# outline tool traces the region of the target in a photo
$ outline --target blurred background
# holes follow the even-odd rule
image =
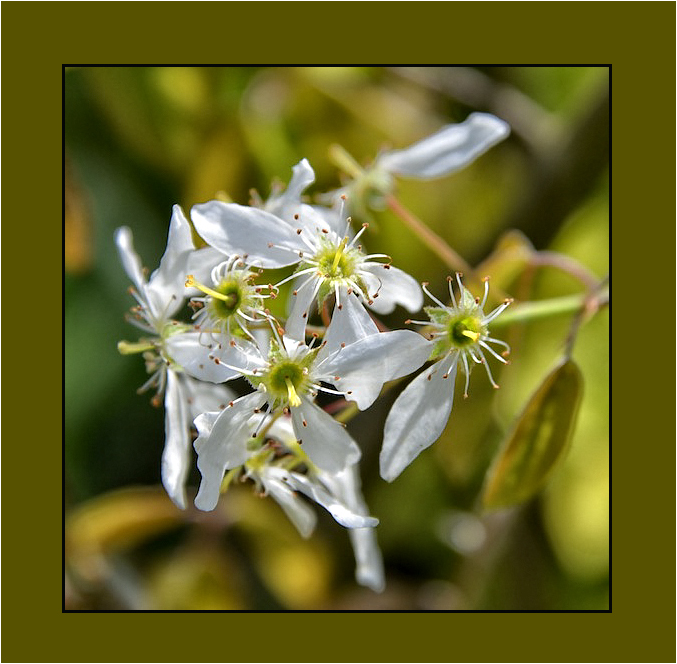
[[[455,405],[445,434],[391,485],[380,479],[377,465],[384,420],[399,388],[389,391],[369,410],[350,421],[349,428],[363,450],[362,481],[370,513],[379,518],[378,537],[385,559],[387,587],[381,595],[356,585],[348,534],[321,510],[313,537],[303,540],[273,500],[256,497],[248,484],[230,488],[213,513],[176,509],[160,487],[160,459],[164,441],[164,410],[150,406],[150,394],[135,393],[147,378],[141,357],[119,355],[116,342],[139,337],[123,316],[134,303],[112,239],[116,227],[130,225],[142,262],[153,271],[164,251],[172,204],[189,207],[222,194],[246,204],[254,187],[265,199],[274,180],[288,183],[293,165],[306,156],[317,174],[309,195],[340,187],[341,175],[327,154],[336,142],[365,165],[384,147],[404,147],[473,111],[488,111],[511,123],[512,135],[463,171],[432,182],[398,181],[397,197],[472,265],[491,268],[492,285],[520,300],[537,300],[583,292],[580,279],[548,261],[523,260],[534,249],[571,257],[582,274],[602,280],[609,270],[608,167],[609,133],[609,77],[604,67],[341,67],[93,67],[67,69],[64,74],[65,106],[65,608],[77,610],[138,609],[173,610],[606,610],[609,596],[609,439],[608,311],[604,308],[582,325],[572,354],[583,373],[584,392],[571,448],[542,492],[521,506],[484,514],[477,503],[487,470],[517,414],[561,356],[572,322],[572,314],[508,327],[495,334],[512,345],[510,367],[491,366],[502,389],[494,391],[481,370],[472,374],[470,399],[462,400],[462,380],[457,384]],[[392,261],[444,299],[449,268],[391,211],[373,212],[365,247],[394,257]],[[399,308],[384,322],[398,328],[410,314]],[[189,483],[194,493],[200,478],[195,468]]]

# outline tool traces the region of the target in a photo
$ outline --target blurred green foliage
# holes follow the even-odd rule
[[[609,539],[608,314],[604,309],[581,326],[573,354],[586,386],[570,451],[542,493],[524,506],[486,515],[479,510],[478,495],[498,446],[528,398],[560,359],[572,322],[571,314],[512,326],[499,334],[512,345],[511,366],[494,369],[502,388],[496,393],[479,371],[472,377],[470,399],[458,396],[444,436],[391,485],[378,478],[377,459],[384,420],[397,388],[348,424],[363,450],[362,477],[370,512],[380,519],[378,535],[385,557],[388,588],[379,596],[353,582],[353,561],[347,534],[324,513],[311,540],[302,540],[273,501],[257,499],[246,486],[230,489],[213,514],[175,510],[159,486],[164,414],[135,390],[146,380],[142,361],[117,354],[117,340],[137,338],[123,315],[133,303],[113,242],[114,229],[129,224],[145,265],[154,270],[164,249],[172,203],[189,207],[221,195],[246,204],[252,187],[267,197],[272,179],[288,182],[292,166],[305,156],[317,172],[312,194],[339,187],[339,175],[327,157],[330,144],[339,143],[360,162],[369,163],[384,146],[403,147],[474,110],[492,112],[512,124],[512,136],[468,168],[440,181],[399,183],[398,198],[473,266],[485,260],[509,230],[517,229],[538,249],[565,253],[600,280],[609,270],[608,173],[608,70],[591,67],[422,68],[306,67],[87,67],[65,71],[65,313],[66,607],[74,609],[353,609],[458,610],[489,609],[608,609]],[[448,269],[394,214],[382,211],[364,241],[444,298]],[[491,284],[521,300],[537,300],[584,291],[579,279],[554,266],[512,266],[499,256]],[[402,328],[406,313],[400,310],[385,318],[386,325]]]

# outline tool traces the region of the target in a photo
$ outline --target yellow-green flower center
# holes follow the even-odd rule
[[[210,305],[215,316],[221,319],[228,318],[238,311],[243,299],[243,295],[241,285],[238,281],[232,280],[227,280],[216,286],[213,290],[221,296],[219,297],[213,296]]]
[[[335,280],[348,279],[353,277],[359,258],[359,252],[354,249],[346,249],[347,240],[345,237],[341,242],[338,247],[332,244],[325,246],[316,254],[315,258],[319,273],[327,280]]]
[[[484,332],[481,321],[478,317],[464,315],[460,317],[450,318],[448,325],[448,332],[449,340],[454,347],[464,347],[476,343]]]
[[[298,407],[301,403],[300,395],[306,393],[308,386],[308,372],[303,362],[292,360],[283,360],[272,365],[268,374],[264,380],[265,384],[274,404],[287,404],[293,407]]]

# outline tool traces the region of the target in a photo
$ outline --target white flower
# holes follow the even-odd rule
[[[160,335],[164,333],[166,324],[171,322],[171,316],[178,311],[186,297],[197,292],[185,288],[186,275],[190,273],[201,275],[207,275],[214,264],[223,258],[211,248],[196,250],[192,240],[190,227],[180,207],[175,204],[171,218],[166,250],[157,269],[146,279],[140,258],[134,250],[132,232],[127,226],[116,229],[115,239],[124,269],[136,288],[130,290],[140,306],[134,311],[136,315],[131,322],[146,331]]]
[[[484,113],[472,113],[464,122],[445,126],[435,133],[404,149],[387,151],[380,154],[377,159],[374,168],[396,175],[424,179],[441,177],[454,172],[468,165],[493,146],[508,136],[510,131],[509,125],[495,116]]]
[[[254,340],[248,325],[271,317],[263,309],[263,300],[270,296],[262,294],[262,288],[253,284],[253,280],[257,275],[248,269],[238,256],[234,256],[216,266],[211,272],[211,286],[207,286],[197,281],[192,274],[187,275],[186,286],[196,288],[203,292],[205,296],[191,298],[191,306],[197,310],[193,316],[195,330],[203,332],[214,340],[228,344],[231,338],[244,335]]]
[[[159,405],[164,392],[165,420],[165,445],[162,458],[162,481],[171,499],[181,508],[185,508],[185,482],[190,462],[190,430],[192,419],[205,410],[214,410],[228,403],[232,398],[232,393],[227,388],[220,386],[208,391],[201,384],[184,374],[168,352],[170,340],[180,337],[186,326],[171,319],[183,302],[186,289],[184,285],[186,270],[203,272],[217,256],[210,248],[196,251],[192,241],[190,228],[179,206],[174,206],[166,249],[159,266],[147,280],[139,257],[134,250],[132,232],[125,226],[116,231],[115,238],[123,266],[135,287],[131,291],[139,305],[132,310],[131,322],[152,336],[135,343],[122,342],[117,346],[123,354],[142,352],[151,378],[140,388],[140,392],[152,387],[158,389],[152,403]]]
[[[253,414],[242,427],[238,422],[239,438],[230,437],[227,445],[223,444],[224,426],[219,421],[220,413],[207,412],[198,416],[195,421],[199,434],[195,442],[199,467],[203,477],[195,503],[199,509],[214,510],[219,496],[238,475],[241,480],[251,479],[260,493],[273,497],[303,537],[309,537],[316,525],[316,515],[298,494],[303,494],[327,510],[339,524],[349,529],[357,563],[356,576],[358,582],[379,592],[384,588],[383,564],[373,530],[379,521],[369,515],[360,490],[358,467],[350,464],[344,471],[333,474],[315,468],[296,441],[291,419],[287,416],[273,416],[266,414]],[[222,480],[227,470],[226,481]]]
[[[460,359],[466,377],[464,394],[467,398],[470,371],[473,363],[484,364],[492,386],[498,387],[493,378],[484,354],[484,350],[505,364],[507,360],[490,347],[490,343],[504,347],[506,356],[510,349],[505,342],[489,337],[488,324],[506,308],[510,301],[505,301],[486,316],[483,311],[488,292],[488,280],[485,280],[485,291],[481,304],[462,284],[458,273],[457,280],[460,293],[457,304],[449,277],[449,289],[452,305],[447,306],[429,293],[424,285],[424,289],[438,307],[425,307],[431,321],[411,321],[416,323],[432,327],[430,347],[432,357],[437,359],[433,364],[415,378],[397,398],[386,420],[383,445],[380,455],[380,471],[383,478],[391,482],[409,465],[418,454],[437,440],[444,430],[452,408],[456,373]]]
[[[404,330],[372,334],[346,343],[341,332],[349,325],[344,314],[336,317],[329,327],[326,340],[319,346],[308,345],[288,337],[275,338],[266,357],[254,344],[237,346],[247,366],[231,366],[247,378],[257,391],[232,402],[219,416],[214,426],[218,427],[220,444],[226,449],[236,444],[247,421],[267,404],[269,414],[289,409],[296,438],[314,465],[327,472],[336,473],[359,460],[361,451],[342,426],[314,403],[314,397],[320,391],[341,396],[354,401],[360,409],[367,409],[378,396],[384,383],[403,376],[420,367],[429,355],[429,342],[416,333]],[[213,493],[220,482],[226,467],[219,463],[213,465],[217,470],[213,481],[207,483]],[[218,459],[224,458],[221,452],[212,450]],[[346,307],[347,314],[353,307]]]
[[[173,360],[192,376],[201,380],[216,383],[227,381],[240,375],[232,366],[247,366],[247,358],[240,350],[248,338],[254,343],[263,336],[267,336],[267,331],[258,328],[248,329],[252,325],[262,322],[267,323],[273,319],[261,303],[269,296],[261,293],[262,288],[252,283],[255,274],[246,268],[237,255],[213,268],[211,272],[211,286],[203,285],[191,274],[187,275],[186,285],[202,291],[206,296],[191,298],[191,305],[196,311],[193,316],[195,323],[191,331],[167,339],[166,347]]]
[[[197,508],[204,510],[214,509],[221,491],[223,476],[227,470],[242,469],[246,477],[254,480],[258,487],[283,484],[285,488],[284,493],[302,492],[329,511],[337,522],[348,528],[377,526],[378,520],[363,514],[358,514],[348,507],[331,486],[331,474],[315,469],[296,439],[290,418],[280,413],[274,416],[250,411],[241,421],[239,417],[227,418],[238,432],[237,436],[228,435],[224,440],[224,419],[220,412],[204,412],[196,418],[195,424],[199,434],[194,444],[198,455],[198,466],[203,476],[201,486],[195,501]],[[305,520],[292,518],[293,522],[303,524],[298,530],[307,537],[311,531],[303,526]],[[307,472],[303,473],[295,469],[303,466]],[[281,493],[275,491],[276,500]],[[213,473],[216,467],[223,470]],[[232,474],[227,481],[234,479]]]
[[[304,160],[294,168],[294,177],[287,192],[267,204],[276,214],[256,208],[213,201],[193,207],[191,213],[196,229],[207,243],[227,255],[240,255],[250,265],[265,268],[276,268],[299,265],[292,278],[302,278],[294,292],[295,301],[288,322],[287,334],[302,341],[304,337],[305,320],[315,297],[321,302],[332,293],[336,296],[336,306],[340,308],[343,300],[351,293],[357,294],[363,302],[379,314],[391,313],[398,303],[412,312],[419,310],[423,301],[420,288],[413,278],[388,263],[377,262],[373,259],[389,257],[382,254],[364,254],[357,242],[365,227],[350,239],[348,222],[339,233],[329,222],[330,216],[321,214],[314,208],[299,201],[301,190],[315,179],[308,161]]]
[[[185,485],[191,462],[191,427],[193,420],[202,413],[225,408],[235,395],[228,387],[220,385],[206,385],[179,371],[168,369],[166,373],[165,402],[165,444],[162,455],[161,474],[163,485],[169,496],[178,507],[184,510],[186,502]]]

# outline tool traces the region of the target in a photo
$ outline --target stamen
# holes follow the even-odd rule
[[[504,364],[508,364],[510,362],[506,358],[501,356],[488,345],[484,341],[480,340],[479,343],[482,347],[489,351],[494,357]]]
[[[446,305],[445,305],[438,299],[433,295],[430,292],[427,288],[429,282],[422,282],[422,288],[425,293],[437,304],[438,304],[441,308],[446,309]]]
[[[495,381],[493,377],[488,363],[481,350],[478,349],[482,359],[482,364],[484,364],[487,374],[489,378],[490,382],[495,389],[499,389],[499,385]]]
[[[501,340],[492,338],[493,337],[486,337],[485,336],[484,341],[498,344],[505,348],[508,354],[510,351],[510,346],[505,342]]]
[[[468,394],[469,380],[470,370],[465,353],[461,353],[461,358],[463,362],[465,374],[464,398],[468,398]]]
[[[482,322],[486,324],[490,322],[498,316],[513,300],[511,299],[506,301],[497,307],[488,315],[484,318]]]
[[[193,287],[198,289],[214,298],[219,299],[230,305],[234,304],[237,300],[237,294],[226,295],[222,294],[196,281],[193,275],[188,275],[185,284],[186,287]]]
[[[462,276],[463,278],[463,273],[459,272],[456,272],[455,277],[456,275],[456,280],[458,284],[459,290],[459,295],[462,302],[463,286],[461,280]]]
[[[484,293],[483,298],[479,307],[483,309],[486,303],[488,295],[489,289],[489,277],[487,276],[483,278],[484,284]]]
[[[310,267],[294,273],[278,282],[274,286],[270,286],[271,289],[279,289],[279,286],[302,275],[311,273],[315,271],[317,267]]]
[[[350,248],[354,245],[356,241],[363,233],[368,227],[370,225],[367,223],[363,223],[361,228],[356,234],[348,245],[348,248]]]

